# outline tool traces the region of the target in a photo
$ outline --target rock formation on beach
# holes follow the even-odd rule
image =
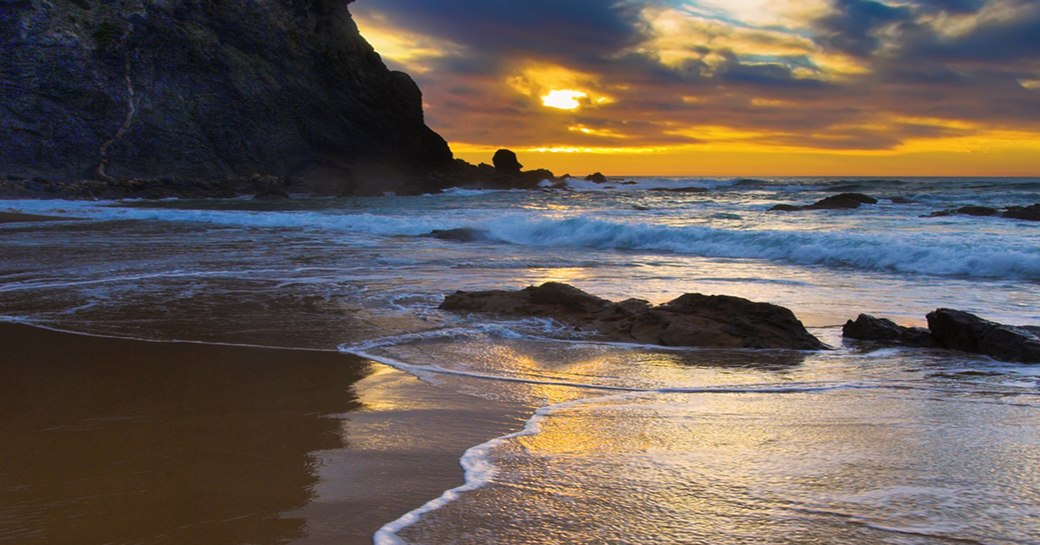
[[[771,211],[792,211],[811,210],[834,209],[854,209],[858,208],[863,204],[877,204],[878,201],[874,198],[860,193],[843,193],[836,195],[830,196],[823,199],[812,204],[802,206],[798,205],[778,204],[769,209]]]
[[[843,328],[843,337],[851,339],[874,341],[898,345],[928,347],[937,346],[936,342],[929,331],[923,328],[901,326],[885,318],[878,318],[865,314],[860,314],[856,319],[847,321]]]
[[[653,306],[645,300],[631,299],[616,303],[594,296],[567,284],[549,282],[539,286],[532,286],[516,291],[497,290],[473,292],[459,291],[446,297],[440,308],[448,311],[496,314],[502,316],[545,317],[613,341],[641,343],[668,346],[814,350],[828,347],[809,333],[789,309],[766,303],[759,303],[736,297],[687,294],[661,305]]]
[[[899,326],[889,320],[861,314],[855,321],[849,320],[842,329],[845,338],[908,346],[937,347],[985,355],[1004,361],[1031,363],[1040,363],[1040,327],[1017,327],[989,321],[963,311],[940,308],[927,315],[928,329]]]
[[[295,189],[334,193],[412,190],[426,173],[452,165],[452,154],[444,140],[424,124],[420,90],[407,74],[388,70],[372,47],[361,37],[346,7],[353,0],[229,0],[218,2],[187,0],[6,0],[0,12],[0,174],[41,183],[57,180],[207,179],[248,178],[254,175],[297,178],[308,186]],[[279,184],[265,183],[260,189],[269,195],[280,194]]]

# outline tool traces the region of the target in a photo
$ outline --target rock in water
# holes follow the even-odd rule
[[[855,321],[851,320],[847,321],[842,330],[843,337],[859,340],[873,341],[911,346],[931,347],[937,345],[928,330],[921,328],[915,328],[900,326],[885,318],[878,318],[864,314],[860,314]]]
[[[940,308],[928,314],[927,319],[930,331],[939,345],[946,348],[987,355],[1000,360],[1028,363],[1040,363],[1040,339],[1032,328],[1021,328],[989,321],[963,311]]]
[[[452,155],[445,141],[424,124],[420,90],[408,75],[388,70],[372,47],[361,37],[347,9],[350,0],[226,0],[222,1],[168,0],[54,1],[5,0],[0,12],[0,171],[26,178],[37,176],[49,179],[220,178],[253,174],[341,180],[347,172],[364,172],[363,163],[388,164],[407,174],[451,164]]]
[[[519,163],[517,156],[513,151],[506,149],[499,149],[493,156],[492,160],[494,168],[498,171],[513,174],[517,174],[521,172],[523,165]]]
[[[863,194],[855,193],[844,193],[824,198],[809,206],[808,209],[854,209],[863,204],[877,204],[878,201],[874,198]]]
[[[1008,218],[1032,221],[1040,221],[1040,203],[1027,206],[1011,206],[1004,209],[1001,216]]]
[[[450,240],[460,242],[475,242],[489,239],[490,237],[487,231],[471,228],[456,228],[454,229],[438,230],[433,230],[429,233],[421,236],[445,240]]]
[[[811,350],[828,348],[809,333],[789,309],[766,303],[758,303],[736,297],[687,294],[665,304],[654,307],[644,300],[632,299],[617,303],[591,295],[575,287],[560,283],[550,282],[537,287],[533,286],[517,291],[498,290],[475,292],[457,292],[446,297],[440,308],[448,311],[489,313],[507,316],[528,316],[547,317],[577,328],[595,332],[610,340],[672,346],[737,348],[777,348]]]
[[[810,205],[805,206],[801,206],[782,204],[777,205],[769,209],[771,211],[788,211],[842,209],[854,209],[858,208],[863,204],[877,204],[878,201],[874,198],[860,193],[841,193],[843,194],[834,195],[827,197]]]

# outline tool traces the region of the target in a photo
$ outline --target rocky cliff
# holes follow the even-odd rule
[[[372,47],[361,37],[346,7],[353,0],[3,0],[0,11],[0,174],[55,179],[97,179],[162,178],[213,179],[257,174],[299,177],[315,188],[343,192],[374,183],[363,179],[390,180],[448,166],[453,158],[446,142],[424,124],[420,90],[407,74],[388,70]]]

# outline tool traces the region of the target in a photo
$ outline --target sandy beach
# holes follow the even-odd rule
[[[39,544],[165,543],[220,544],[246,543],[367,544],[378,527],[462,481],[457,459],[466,448],[520,427],[523,416],[520,407],[488,402],[442,391],[401,372],[339,353],[109,339],[56,332],[22,325],[0,324],[4,363],[0,368],[0,460],[0,543]]]

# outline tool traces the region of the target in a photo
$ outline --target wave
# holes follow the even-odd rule
[[[890,231],[848,232],[803,230],[731,229],[706,225],[663,225],[592,216],[563,217],[534,211],[504,211],[500,208],[467,210],[421,210],[397,209],[385,212],[346,213],[342,210],[252,211],[115,208],[94,205],[75,208],[75,213],[102,220],[153,220],[204,223],[266,229],[288,228],[348,235],[418,237],[439,230],[469,230],[480,233],[490,243],[544,248],[618,250],[666,253],[710,258],[770,260],[798,265],[849,268],[880,272],[1040,281],[1040,247],[1032,242],[1033,225],[1023,225],[1013,234],[976,233],[962,229],[950,232]],[[351,243],[378,245],[379,241],[357,236]],[[453,241],[436,241],[440,244],[457,244]],[[582,261],[594,261],[584,254]]]
[[[903,234],[875,234],[799,231],[723,229],[706,226],[671,226],[617,222],[582,217],[566,219],[536,219],[512,216],[483,227],[496,239],[513,244],[544,247],[569,247],[624,250],[658,251],[703,257],[767,259],[797,264],[847,267],[877,271],[939,275],[1040,280],[1040,248],[1020,241],[990,238],[980,239],[962,234],[950,235],[914,233],[913,239]]]

